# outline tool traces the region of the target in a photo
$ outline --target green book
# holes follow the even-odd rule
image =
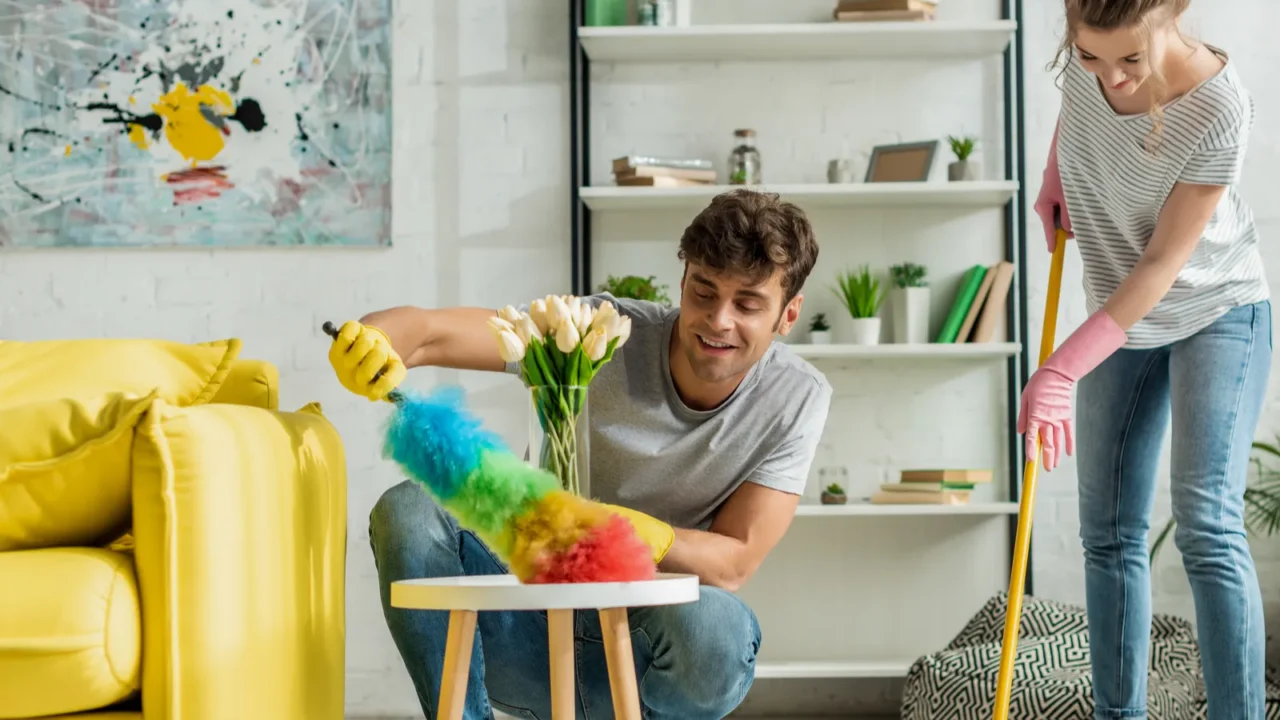
[[[954,343],[960,329],[981,285],[987,271],[987,267],[982,265],[973,265],[965,274],[962,280],[954,302],[947,317],[940,330],[936,340],[937,343]]]

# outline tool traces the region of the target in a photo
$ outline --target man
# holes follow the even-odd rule
[[[589,298],[594,305],[608,300],[632,320],[631,337],[594,379],[590,391],[591,496],[621,507],[656,553],[660,571],[697,574],[704,585],[699,603],[634,609],[629,614],[641,699],[647,719],[721,719],[740,703],[752,683],[760,633],[753,612],[732,593],[750,578],[790,525],[825,423],[831,391],[824,377],[773,337],[790,332],[800,313],[803,287],[819,252],[808,220],[798,208],[771,195],[741,189],[719,196],[693,220],[681,238],[679,256],[685,263],[679,308],[602,295]],[[506,573],[500,561],[472,534],[463,530],[418,487],[407,480],[384,493],[370,515],[370,539],[379,574],[385,617],[429,719],[436,711],[447,629],[447,614],[390,608],[389,583],[404,578]],[[399,383],[408,368],[427,366],[517,372],[516,364],[504,364],[487,321],[496,311],[482,308],[421,309],[399,306],[344,324],[329,356],[340,379],[353,392],[378,400]],[[468,685],[465,716],[470,720],[490,718],[492,706],[517,717],[549,719],[546,613],[481,613]],[[576,620],[579,711],[587,717],[612,717],[611,697],[597,613],[579,613]]]

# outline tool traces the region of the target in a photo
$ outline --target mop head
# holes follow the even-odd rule
[[[394,461],[466,529],[472,531],[507,564],[513,574],[526,583],[616,582],[652,579],[656,572],[651,549],[641,540],[628,520],[599,504],[562,490],[554,474],[530,465],[512,453],[498,436],[483,427],[482,423],[465,409],[461,388],[443,386],[426,394],[404,389],[387,426],[383,454]]]

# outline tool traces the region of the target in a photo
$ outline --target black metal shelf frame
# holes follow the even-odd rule
[[[1015,21],[1013,37],[1003,54],[1004,69],[1003,88],[1005,177],[1018,181],[1018,189],[1005,208],[1005,259],[1015,264],[1016,302],[1009,303],[1006,321],[1006,336],[1022,343],[1021,350],[1006,362],[1008,489],[1011,501],[1020,502],[1025,452],[1015,427],[1020,392],[1029,376],[1030,355],[1035,350],[1028,345],[1026,251],[1026,222],[1024,64],[1023,0],[1002,0],[1002,19]],[[570,193],[570,275],[572,294],[581,295],[591,294],[592,232],[591,210],[581,198],[580,188],[590,185],[590,61],[580,41],[579,30],[585,23],[585,0],[569,0],[569,11]],[[1009,558],[1012,563],[1018,520],[1018,515],[1011,515],[1009,532]],[[1025,594],[1033,595],[1032,559],[1029,555],[1026,565]]]

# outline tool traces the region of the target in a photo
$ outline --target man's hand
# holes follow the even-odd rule
[[[331,346],[328,358],[341,384],[349,391],[373,401],[381,400],[405,378],[406,368],[400,357],[393,348],[386,334],[378,328],[355,321],[347,321],[341,327]]]
[[[741,588],[757,570],[767,555],[784,535],[794,516],[800,497],[748,481],[742,484],[723,504],[708,531],[675,529],[675,540],[660,566],[662,571],[696,574],[706,584],[734,592]]]

